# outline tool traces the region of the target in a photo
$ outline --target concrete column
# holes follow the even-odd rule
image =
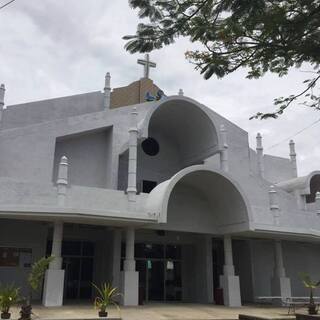
[[[317,214],[320,214],[320,192],[316,192],[315,202],[316,206],[316,210]]]
[[[109,72],[107,72],[105,76],[105,80],[104,95],[104,108],[106,109],[110,108],[111,89],[110,83],[111,81],[111,77]]]
[[[2,116],[3,111],[4,107],[4,103],[5,91],[5,86],[6,85],[2,84],[0,86],[0,124],[1,126]]]
[[[223,289],[224,305],[232,307],[237,307],[241,306],[241,302],[240,285],[239,276],[235,276],[234,270],[232,250],[232,240],[230,235],[224,235],[224,246],[225,264],[223,268],[224,274],[220,276],[220,284]]]
[[[292,177],[294,178],[298,177],[297,164],[296,159],[295,144],[293,140],[290,140],[289,144],[290,154],[290,159],[292,171]]]
[[[271,280],[271,291],[273,296],[280,296],[283,298],[291,297],[291,284],[290,279],[286,276],[284,264],[283,259],[282,244],[280,240],[275,240],[274,243],[274,251],[275,261],[274,274],[272,279]]]
[[[229,168],[228,163],[228,151],[227,136],[227,132],[224,125],[222,124],[220,127],[220,134],[222,145],[222,149],[220,152],[220,169],[224,171],[228,172]]]
[[[129,153],[128,176],[128,185],[127,192],[129,201],[133,202],[136,201],[137,188],[136,187],[137,164],[137,143],[138,137],[137,118],[138,114],[135,107],[134,107],[132,112],[131,113],[131,122],[129,130]]]
[[[124,270],[122,273],[122,285],[123,301],[123,305],[128,306],[134,306],[138,305],[139,285],[139,273],[135,271],[134,249],[135,235],[135,231],[133,227],[128,227],[126,231],[126,258],[124,262]]]
[[[263,150],[262,141],[262,137],[260,133],[258,133],[256,139],[256,145],[257,161],[257,165],[258,173],[260,177],[264,178],[264,165]]]
[[[45,274],[43,294],[43,305],[48,307],[51,306],[62,306],[63,302],[64,277],[65,271],[61,269],[62,265],[61,249],[62,245],[63,235],[63,223],[60,221],[54,221],[53,237],[52,246],[52,251],[51,255],[55,257],[53,261],[50,264],[48,269]]]
[[[113,287],[121,288],[120,287],[120,273],[121,253],[121,230],[116,228],[113,232],[113,242],[112,271],[112,283]]]
[[[273,185],[271,185],[268,194],[269,192],[269,198],[270,210],[273,216],[274,222],[275,225],[279,225],[280,214],[279,202],[277,191]]]
[[[58,172],[57,185],[58,201],[58,205],[60,206],[64,206],[66,202],[66,197],[68,181],[68,160],[66,156],[62,156],[59,165]]]

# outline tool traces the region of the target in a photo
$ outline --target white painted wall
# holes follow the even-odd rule
[[[107,186],[107,182],[111,177],[111,161],[112,139],[112,129],[110,128],[105,130],[89,132],[69,137],[61,137],[56,141],[53,172],[53,182],[56,182],[59,163],[62,156],[66,156],[68,159],[69,168],[68,169],[68,181],[70,185],[80,185],[90,187],[97,187],[104,188]]]

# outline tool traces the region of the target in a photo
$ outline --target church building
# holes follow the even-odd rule
[[[20,287],[22,294],[28,292],[27,279],[31,264],[47,254],[55,257],[46,273],[43,288],[38,297],[45,306],[59,306],[75,300],[91,301],[95,294],[92,285],[107,282],[120,289],[123,305],[133,306],[154,301],[164,302],[173,301],[223,304],[227,306],[237,306],[258,301],[261,296],[291,297],[308,295],[298,274],[306,272],[317,281],[320,277],[320,171],[311,172],[305,176],[298,176],[295,143],[290,140],[287,159],[264,154],[261,134],[257,134],[256,145],[253,149],[249,146],[248,133],[214,111],[214,106],[207,106],[185,95],[181,89],[176,95],[166,95],[149,77],[150,68],[156,66],[147,56],[137,62],[144,67],[143,77],[127,86],[112,89],[110,73],[106,73],[104,90],[100,91],[9,106],[5,106],[5,85],[0,86],[0,283],[14,283]]]

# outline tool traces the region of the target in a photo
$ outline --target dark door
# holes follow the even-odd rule
[[[164,300],[164,261],[149,260],[147,261],[148,273],[148,300],[155,301],[160,301]]]
[[[181,262],[179,261],[175,261],[167,260],[166,263],[166,301],[178,301],[182,299],[182,290],[181,271]]]
[[[66,299],[77,299],[79,295],[79,282],[80,270],[81,258],[75,257],[67,257],[63,259],[63,268],[65,271],[65,287],[64,294]]]

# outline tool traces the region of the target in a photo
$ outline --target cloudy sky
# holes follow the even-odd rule
[[[124,86],[140,78],[142,74],[142,67],[136,64],[136,60],[142,55],[131,55],[124,50],[122,36],[134,33],[138,20],[135,11],[129,8],[127,0],[17,0],[0,11],[0,82],[6,85],[6,104],[8,105],[99,90],[103,88],[105,71],[110,71],[112,78],[112,87]],[[293,71],[286,77],[280,79],[270,74],[259,80],[246,80],[244,70],[220,80],[214,78],[205,81],[184,58],[184,52],[193,47],[186,39],[181,39],[171,46],[151,53],[151,59],[157,63],[157,68],[151,70],[151,78],[169,95],[178,93],[179,88],[183,88],[185,94],[205,104],[249,132],[250,144],[254,148],[256,132],[262,132],[265,153],[288,157],[288,139],[320,118],[320,113],[295,104],[281,119],[263,121],[247,119],[258,111],[268,111],[273,109],[272,101],[276,97],[291,94],[302,88],[302,81],[308,76],[307,69]],[[320,143],[318,138],[320,130],[320,121],[318,123],[294,137],[298,156],[299,174],[305,174],[320,167]],[[9,0],[0,0],[1,5]]]

